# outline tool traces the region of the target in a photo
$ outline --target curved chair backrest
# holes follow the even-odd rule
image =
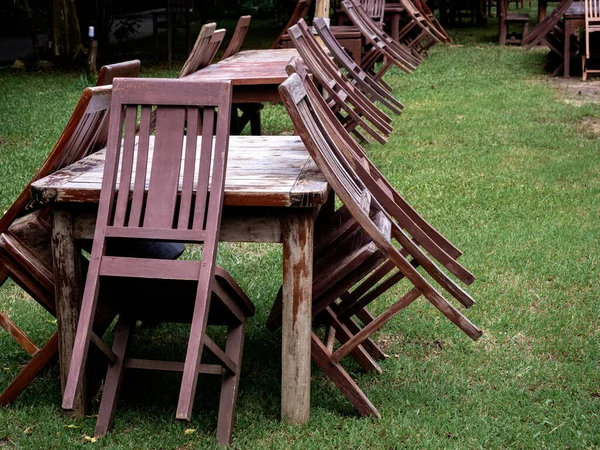
[[[221,60],[225,59],[239,52],[244,40],[248,30],[250,24],[251,18],[250,14],[245,16],[241,16],[238,22],[235,30],[231,40],[227,48],[221,58]]]
[[[378,248],[385,254],[390,263],[397,268],[398,272],[412,284],[413,288],[407,293],[392,307],[394,311],[393,316],[421,295],[425,297],[452,322],[473,339],[478,339],[483,333],[443,297],[433,285],[418,272],[408,259],[408,255],[412,256],[446,291],[462,302],[473,302],[469,295],[456,285],[438,268],[397,223],[392,222],[392,237],[404,249],[401,251],[383,235],[373,218],[376,213],[380,212],[389,217],[385,209],[379,202],[369,188],[357,174],[343,151],[343,141],[336,139],[336,129],[322,120],[323,116],[317,113],[318,106],[312,103],[299,76],[293,73],[279,88],[284,103],[297,130],[313,159],[341,201]],[[338,349],[335,359],[339,360],[350,352],[350,347],[344,350]],[[360,340],[353,343],[360,344]]]
[[[288,33],[288,29],[306,16],[310,7],[311,0],[298,0],[295,8],[290,18],[280,34],[279,35],[274,42],[271,47],[273,49],[281,47],[282,42],[282,38],[284,34]]]
[[[392,130],[390,118],[380,110],[339,71],[317,42],[307,24],[301,19],[298,24],[291,27],[288,31],[291,39],[303,60],[315,77],[331,97],[336,111],[344,111],[347,115],[346,124],[348,131],[357,131],[355,127],[359,126],[378,142],[385,143]],[[360,133],[357,138],[364,140]],[[365,117],[370,123],[365,122]]]
[[[210,23],[204,25],[201,30],[191,52],[183,66],[179,75],[179,79],[205,67],[210,64],[222,42],[226,31],[223,29],[216,30],[216,23]]]
[[[100,86],[112,84],[113,79],[118,77],[121,78],[136,78],[140,75],[141,62],[138,60],[133,60],[129,61],[123,62],[104,66],[100,69],[96,85]]]
[[[348,54],[335,38],[330,29],[322,18],[315,18],[313,25],[321,39],[338,65],[346,70],[348,76],[361,91],[372,100],[376,100],[397,114],[401,113],[404,107],[398,100],[369,74],[364,71]]]
[[[383,20],[385,11],[385,0],[361,0],[361,5],[362,7],[370,18],[377,23],[383,24]]]
[[[22,215],[30,210],[31,194],[31,184],[39,179],[44,177],[73,163],[106,145],[107,137],[105,124],[111,99],[112,85],[86,88],[83,92],[65,128],[54,147],[43,164],[16,200],[0,220],[0,233],[6,231],[14,219]]]

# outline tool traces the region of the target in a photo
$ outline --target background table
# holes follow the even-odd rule
[[[283,314],[282,337],[282,418],[293,423],[305,423],[309,420],[310,397],[310,337],[311,333],[313,228],[316,215],[329,196],[329,186],[307,152],[298,136],[231,136],[225,190],[225,200],[220,239],[224,241],[283,243]],[[53,245],[61,378],[63,387],[68,372],[77,324],[79,305],[83,291],[78,242],[93,238],[96,209],[99,200],[104,160],[104,150],[34,183],[32,187],[34,201],[41,205],[50,205],[53,212]],[[80,392],[76,414],[80,415],[85,413],[85,392]]]
[[[287,64],[293,56],[299,56],[295,49],[264,49],[262,50],[249,50],[240,52],[216,64],[210,65],[186,77],[197,80],[219,80],[224,79],[232,81],[233,89],[233,103],[248,103],[267,102],[276,103],[280,102],[278,87],[288,76],[285,69]]]

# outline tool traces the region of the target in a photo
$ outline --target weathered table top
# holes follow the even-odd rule
[[[278,85],[287,79],[287,74],[285,68],[290,59],[295,56],[299,56],[295,49],[263,49],[261,50],[249,50],[240,52],[216,64],[210,65],[188,76],[188,78],[200,80],[231,79],[233,86],[250,85]]]
[[[585,11],[584,10],[584,2],[573,2],[569,8],[567,10],[565,14],[565,18],[570,19],[584,18]]]
[[[299,137],[295,136],[231,136],[230,140],[225,190],[225,206],[312,207],[320,206],[326,201],[329,190],[327,182],[310,157]],[[41,205],[56,202],[73,202],[98,203],[100,194],[105,156],[106,151],[102,150],[66,168],[33,183],[32,190],[34,201]],[[198,146],[202,143],[199,136]],[[151,140],[151,153],[153,140]]]

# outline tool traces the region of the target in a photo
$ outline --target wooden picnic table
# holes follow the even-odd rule
[[[326,203],[330,191],[327,182],[310,157],[298,136],[231,136],[225,190],[225,200],[220,237],[221,241],[283,243],[282,389],[281,412],[283,419],[293,423],[305,423],[309,420],[310,397],[310,349],[312,293],[313,224],[320,207]],[[59,345],[64,349],[72,349],[77,326],[79,304],[83,290],[80,262],[81,243],[93,238],[97,205],[99,201],[105,154],[102,150],[32,184],[33,201],[38,205],[50,205],[53,215],[52,236],[56,283],[56,306],[58,317]],[[60,351],[61,380],[64,386],[70,360],[70,352]],[[85,413],[83,400],[76,412],[79,416]]]
[[[291,58],[298,55],[297,50],[288,48],[286,49],[268,49],[243,51],[215,64],[210,65],[185,77],[200,80],[208,80],[227,79],[232,81],[233,89],[233,103],[248,103],[265,102],[278,103],[280,99],[277,86],[287,79],[286,66]]]

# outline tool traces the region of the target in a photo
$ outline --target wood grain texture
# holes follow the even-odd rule
[[[283,250],[284,254],[283,269],[282,351],[282,400],[281,415],[283,420],[289,423],[304,424],[308,422],[310,414],[310,360],[311,356],[310,345],[312,299],[312,275],[313,221],[312,210],[301,214],[289,215],[285,220]]]

